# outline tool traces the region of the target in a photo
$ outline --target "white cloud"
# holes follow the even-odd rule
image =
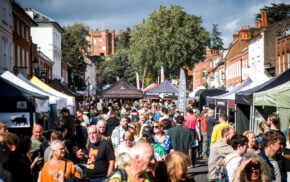
[[[240,20],[239,18],[236,19],[228,23],[224,26],[224,30],[231,30],[232,31],[238,28],[238,24]]]

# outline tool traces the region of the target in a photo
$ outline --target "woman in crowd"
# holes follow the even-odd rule
[[[139,138],[140,140],[140,127],[138,123],[139,122],[133,122],[129,123],[129,131],[134,134],[134,141],[135,143],[138,142]]]
[[[165,161],[166,162],[159,162],[156,166],[155,173],[156,171],[155,178],[155,182],[182,182],[187,181],[186,175],[188,174],[188,167],[191,163],[189,157],[183,153],[177,151],[173,151],[166,156]]]
[[[132,147],[133,147],[134,141],[134,134],[132,132],[128,131],[126,131],[123,136],[123,141],[125,141],[121,143],[115,151],[115,156],[117,156],[121,153],[129,153],[129,155]]]
[[[167,134],[167,132],[171,127],[172,129],[172,121],[168,118],[162,120],[160,121],[164,123],[164,130],[162,130],[166,133],[164,134]]]
[[[257,143],[256,137],[254,132],[247,130],[249,131],[246,131],[242,134],[247,137],[249,142],[248,143],[248,147],[247,152],[252,152],[257,154],[260,153],[260,149]]]
[[[155,143],[159,143],[164,149],[167,155],[172,149],[173,151],[173,147],[171,139],[170,138],[168,134],[167,136],[163,130],[164,128],[164,123],[162,122],[154,122],[153,125],[153,131],[154,133],[153,140]]]
[[[233,182],[270,182],[271,180],[271,178],[268,167],[263,159],[257,155],[253,153],[249,154],[246,155],[238,168],[237,168]]]
[[[39,181],[42,182],[53,182],[58,181],[63,182],[73,177],[80,178],[80,174],[76,169],[73,162],[65,159],[65,143],[59,140],[55,140],[51,145],[52,151],[52,159],[45,163],[43,167],[41,172]]]

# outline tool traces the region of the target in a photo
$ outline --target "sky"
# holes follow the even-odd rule
[[[234,32],[239,30],[241,26],[246,25],[254,27],[255,15],[260,12],[259,9],[265,6],[271,6],[271,3],[279,4],[280,3],[290,4],[290,0],[15,0],[24,8],[31,8],[53,19],[62,26],[72,25],[76,23],[83,23],[88,26],[93,30],[97,29],[101,30],[106,29],[117,31],[121,29],[125,30],[129,27],[132,28],[150,16],[151,11],[158,10],[161,5],[168,7],[171,5],[178,5],[184,8],[183,10],[188,13],[202,18],[203,21],[202,26],[210,33],[212,29],[212,24],[218,24],[218,29],[222,34],[221,38],[223,39],[224,45],[226,49],[232,40],[232,36]]]

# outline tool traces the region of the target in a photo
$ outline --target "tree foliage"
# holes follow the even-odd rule
[[[283,19],[289,15],[290,11],[290,5],[288,4],[281,3],[279,4],[272,3],[271,6],[265,6],[259,10],[261,11],[259,12],[263,12],[263,11],[267,12],[268,19],[268,23],[271,24],[272,24]],[[256,20],[259,21],[261,20],[261,14],[256,14]]]
[[[201,25],[202,19],[193,15],[188,14],[184,12],[182,7],[173,5],[169,7],[160,6],[159,11],[153,11],[148,18],[141,23],[135,26],[131,34],[130,45],[130,53],[129,58],[132,63],[133,68],[142,75],[145,69],[146,75],[146,79],[155,80],[160,72],[160,67],[164,65],[165,75],[168,78],[178,77],[179,73],[179,68],[186,66],[190,68],[197,62],[203,58],[205,52],[205,48],[208,38],[208,34]],[[148,75],[151,78],[147,78]]]
[[[104,82],[104,84],[112,84],[116,82],[116,78],[119,77],[120,79],[124,79],[130,83],[134,85],[135,85],[135,81],[136,77],[134,70],[128,58],[129,51],[130,47],[130,37],[131,31],[128,27],[127,30],[122,34],[118,43],[118,48],[116,53],[106,59],[101,65],[102,75]]]
[[[209,48],[212,50],[216,50],[218,51],[223,49],[223,42],[221,38],[220,39],[221,34],[222,33],[218,31],[218,24],[213,24],[212,33],[211,31],[210,38],[210,43]]]
[[[64,27],[65,32],[62,35],[62,54],[64,61],[66,61],[71,67],[71,71],[73,72],[74,76],[74,80],[70,82],[75,82],[73,83],[68,83],[71,85],[77,86],[79,90],[80,89],[85,85],[81,84],[84,83],[81,79],[83,79],[84,74],[86,70],[86,65],[84,61],[84,55],[86,55],[89,47],[88,40],[87,42],[86,38],[88,34],[89,27],[85,26],[86,25],[79,23],[77,23],[71,26]]]

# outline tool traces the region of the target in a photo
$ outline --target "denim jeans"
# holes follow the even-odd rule
[[[207,154],[209,157],[210,153],[210,146],[211,140],[211,136],[208,136],[208,150]]]

